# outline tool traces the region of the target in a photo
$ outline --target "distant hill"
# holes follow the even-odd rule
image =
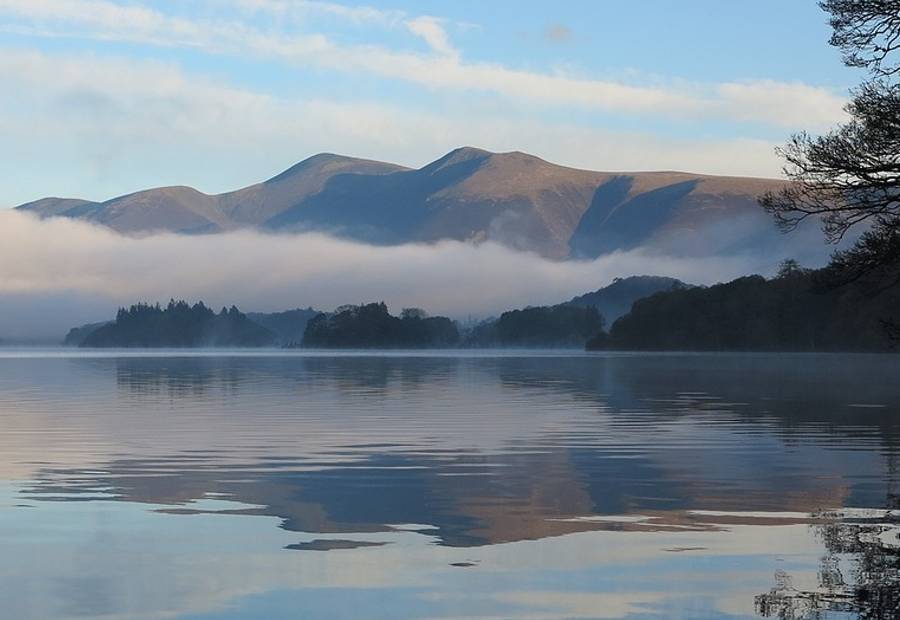
[[[84,341],[93,333],[99,329],[111,323],[111,321],[104,321],[84,325],[79,327],[75,327],[69,330],[63,342],[64,346],[81,346]]]
[[[234,306],[216,313],[201,303],[190,305],[182,301],[178,302],[172,301],[164,309],[158,305],[136,304],[127,309],[120,309],[115,320],[92,331],[81,340],[79,347],[132,348],[254,347],[272,346],[276,340],[275,334],[250,320]]]
[[[282,346],[301,343],[308,321],[321,313],[311,308],[290,310],[272,313],[261,313],[255,312],[247,313],[247,317],[255,323],[271,331],[276,335],[278,344]]]
[[[451,239],[476,243],[489,240],[552,258],[589,258],[619,250],[647,248],[678,255],[710,256],[733,253],[757,253],[777,259],[787,255],[812,263],[829,254],[819,234],[782,235],[756,203],[759,194],[784,184],[778,180],[711,176],[678,172],[608,173],[559,166],[522,152],[496,153],[464,146],[419,169],[331,154],[318,154],[263,182],[225,194],[209,195],[185,186],[150,189],[100,202],[49,197],[17,207],[44,217],[68,217],[101,224],[125,233],[164,231],[197,234],[248,228],[276,231],[321,231],[370,243],[391,244]]]
[[[606,320],[607,324],[611,324],[621,316],[629,312],[634,302],[659,292],[679,288],[685,288],[689,286],[677,279],[668,277],[656,276],[631,276],[624,278],[616,278],[610,285],[589,293],[571,299],[567,304],[583,307],[595,307]]]

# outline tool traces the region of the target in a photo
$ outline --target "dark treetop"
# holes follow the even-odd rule
[[[85,337],[79,346],[86,347],[251,347],[270,346],[275,343],[275,335],[269,330],[251,321],[234,306],[217,314],[201,302],[192,306],[185,302],[172,300],[164,309],[158,305],[140,304],[119,310],[115,321],[100,327]]]
[[[554,306],[532,307],[504,312],[499,319],[486,321],[475,327],[466,339],[467,344],[474,347],[496,346],[509,347],[573,347],[582,348],[587,339],[603,329],[605,322],[603,317],[595,306],[583,307],[566,303]]]
[[[423,310],[414,308],[404,309],[399,318],[390,314],[385,303],[381,302],[355,306],[351,305],[340,307],[331,313],[321,313],[308,322],[302,344],[306,347],[335,348],[430,348],[456,346],[460,338],[456,323],[445,317],[428,317]]]

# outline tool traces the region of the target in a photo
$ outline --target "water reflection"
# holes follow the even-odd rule
[[[813,589],[796,588],[789,572],[781,570],[776,575],[776,584],[770,592],[756,597],[756,607],[759,615],[790,620],[808,618],[819,618],[830,613],[844,613],[866,618],[900,618],[900,518],[891,513],[874,516],[851,517],[818,526],[817,532],[824,544],[825,553],[820,562],[817,587]]]
[[[77,565],[80,551],[53,534],[62,526],[92,554],[106,547],[91,583],[72,566],[0,565],[6,583],[28,582],[36,594],[65,607],[66,615],[141,617],[236,605],[214,617],[272,617],[298,603],[288,592],[317,588],[318,606],[303,608],[316,617],[359,617],[339,606],[382,589],[384,617],[556,618],[561,617],[812,617],[820,610],[878,613],[896,603],[885,594],[896,585],[896,547],[852,546],[849,541],[876,541],[875,524],[826,511],[893,508],[897,498],[900,391],[894,384],[900,363],[886,356],[568,355],[516,356],[153,356],[0,358],[0,476],[13,485],[0,508],[3,530],[37,542],[45,561],[54,551]],[[152,581],[158,596],[178,597],[175,576],[190,582],[203,574],[230,584],[226,598],[193,586],[190,595],[202,601],[166,611],[133,592],[135,582],[117,573],[128,553],[140,555],[138,578]],[[259,574],[251,587],[225,575],[251,563]],[[32,601],[18,604],[19,618],[55,617]],[[17,553],[22,545],[10,533],[0,538],[0,551]],[[160,573],[159,561],[180,566],[171,577]],[[862,568],[852,574],[840,565],[849,556]],[[145,536],[123,543],[140,523]],[[475,588],[466,574],[479,575],[485,583]],[[172,546],[161,558],[151,545]],[[35,583],[55,583],[53,593]]]

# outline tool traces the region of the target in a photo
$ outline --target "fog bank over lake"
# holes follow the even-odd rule
[[[767,257],[737,255],[711,258],[651,254],[638,250],[617,253],[589,261],[553,261],[491,243],[477,245],[448,241],[428,245],[370,246],[321,234],[271,235],[245,231],[218,235],[187,236],[167,234],[137,238],[118,235],[105,228],[63,219],[40,220],[22,213],[0,210],[0,338],[59,340],[71,326],[113,318],[116,308],[139,301],[202,300],[214,308],[235,304],[244,311],[272,311],[311,306],[328,311],[343,304],[385,300],[393,310],[413,306],[456,318],[482,317],[523,306],[558,303],[608,284],[613,278],[639,274],[671,276],[690,283],[708,284],[755,272],[770,275],[777,265]]]

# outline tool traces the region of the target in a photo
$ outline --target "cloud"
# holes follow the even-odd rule
[[[405,12],[396,10],[387,10],[366,6],[353,6],[329,2],[310,0],[231,0],[234,5],[242,9],[257,12],[269,13],[281,17],[292,17],[301,20],[312,15],[326,15],[335,17],[359,24],[373,23],[388,26],[397,25],[405,16]]]
[[[442,56],[452,57],[456,57],[459,53],[452,45],[440,19],[428,16],[423,16],[410,19],[405,22],[407,26],[412,33],[426,42],[431,50]]]
[[[408,82],[431,89],[486,92],[506,98],[556,106],[576,106],[631,115],[700,118],[712,117],[793,127],[796,119],[802,119],[808,129],[826,128],[843,119],[843,98],[824,88],[767,81],[736,84],[636,85],[558,72],[527,71],[489,62],[463,62],[437,17],[413,17],[404,21],[409,31],[429,43],[428,55],[393,50],[377,45],[341,45],[323,34],[256,29],[234,18],[209,19],[176,17],[138,5],[123,5],[105,0],[0,0],[0,11],[26,22],[13,27],[15,31],[45,36],[66,36],[193,48],[216,54],[251,55],[285,61],[300,67],[312,67],[352,73],[365,73]],[[773,90],[777,96],[768,100]]]
[[[215,307],[234,303],[243,309],[269,311],[309,305],[327,310],[343,304],[385,300],[394,311],[410,305],[457,317],[490,315],[512,307],[559,302],[609,283],[613,277],[647,273],[673,276],[702,284],[736,276],[760,266],[740,257],[711,260],[665,257],[638,251],[614,254],[592,261],[556,262],[489,243],[476,246],[459,242],[376,247],[317,234],[271,235],[247,231],[207,236],[158,235],[142,238],[124,237],[104,228],[66,219],[39,220],[24,212],[0,211],[0,298],[15,299],[20,309],[28,309],[28,300],[42,301],[43,319],[60,334],[76,323],[71,308],[79,309],[78,320],[101,320],[111,316],[117,306],[142,300],[163,301],[173,297],[204,301]],[[0,336],[37,336],[30,314],[0,313]],[[106,306],[106,312],[86,319],[83,310]]]
[[[529,116],[484,110],[464,102],[445,112],[358,101],[351,103],[309,98],[280,98],[224,84],[182,71],[176,64],[85,55],[55,55],[5,48],[0,55],[0,81],[7,95],[0,100],[0,142],[9,146],[0,155],[0,163],[19,183],[4,187],[0,202],[11,206],[49,194],[78,196],[99,200],[155,185],[188,184],[210,192],[225,191],[262,180],[318,151],[337,152],[419,166],[464,143],[499,151],[526,150],[564,165],[601,170],[679,169],[738,175],[775,176],[781,167],[770,141],[745,139],[717,140],[678,140],[631,132],[617,132],[565,122],[540,122]],[[53,170],[52,183],[48,183],[47,170]]]
[[[553,43],[565,43],[570,41],[573,37],[573,32],[567,25],[556,23],[546,25],[543,35],[546,40]]]
[[[780,118],[780,124],[790,127],[822,127],[830,124],[827,118],[833,122],[847,118],[844,111],[845,99],[832,95],[828,90],[807,85],[799,82],[785,83],[772,80],[758,80],[720,84],[717,89],[722,108],[728,111],[729,116],[740,121],[751,121],[763,118]]]

